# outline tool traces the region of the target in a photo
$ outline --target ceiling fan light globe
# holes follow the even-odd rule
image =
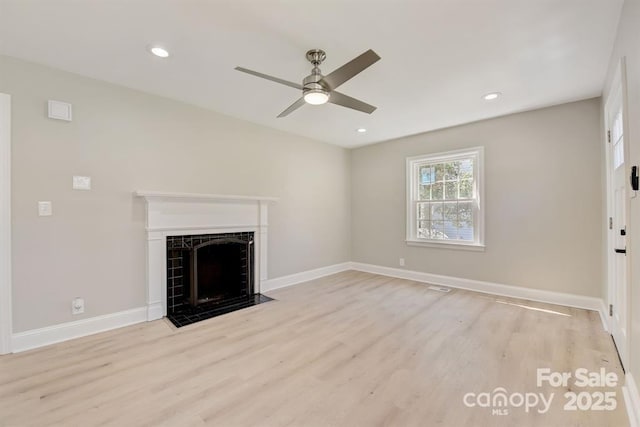
[[[327,103],[329,99],[329,94],[322,90],[309,90],[304,95],[304,99],[306,103],[313,105],[321,105]]]

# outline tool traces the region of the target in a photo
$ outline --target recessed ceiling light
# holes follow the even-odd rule
[[[367,132],[367,129],[365,128],[358,128],[356,131],[359,133],[363,133]]]
[[[154,55],[161,58],[166,58],[169,56],[169,52],[165,49],[161,47],[157,46],[149,46],[149,51]]]
[[[491,92],[493,93],[489,93],[483,96],[483,99],[489,101],[494,100],[500,97],[502,93],[498,92]]]

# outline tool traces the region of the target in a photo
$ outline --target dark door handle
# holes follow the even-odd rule
[[[614,249],[615,253],[619,253],[626,254],[626,249],[618,249],[616,248]]]

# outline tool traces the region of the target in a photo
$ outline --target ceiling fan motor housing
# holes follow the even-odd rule
[[[324,77],[321,73],[321,71],[318,67],[324,60],[326,57],[326,53],[320,49],[312,49],[307,52],[306,57],[312,64],[314,66],[311,74],[303,79],[303,96],[309,93],[320,93],[325,94],[328,98],[330,89],[325,83],[321,81]]]
[[[314,69],[314,73],[304,78],[303,83],[303,94],[312,91],[320,91],[328,93],[330,90],[330,88],[323,84],[321,81],[324,76],[321,74],[319,69]],[[316,73],[315,71],[319,71]]]

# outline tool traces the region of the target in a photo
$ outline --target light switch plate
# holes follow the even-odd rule
[[[73,184],[72,188],[76,190],[90,190],[91,188],[91,177],[83,176],[73,176]]]
[[[38,215],[41,216],[51,216],[52,214],[52,203],[49,201],[39,201],[38,204]]]
[[[68,121],[72,121],[72,106],[70,103],[60,102],[62,101],[48,100],[48,118],[63,120]]]

